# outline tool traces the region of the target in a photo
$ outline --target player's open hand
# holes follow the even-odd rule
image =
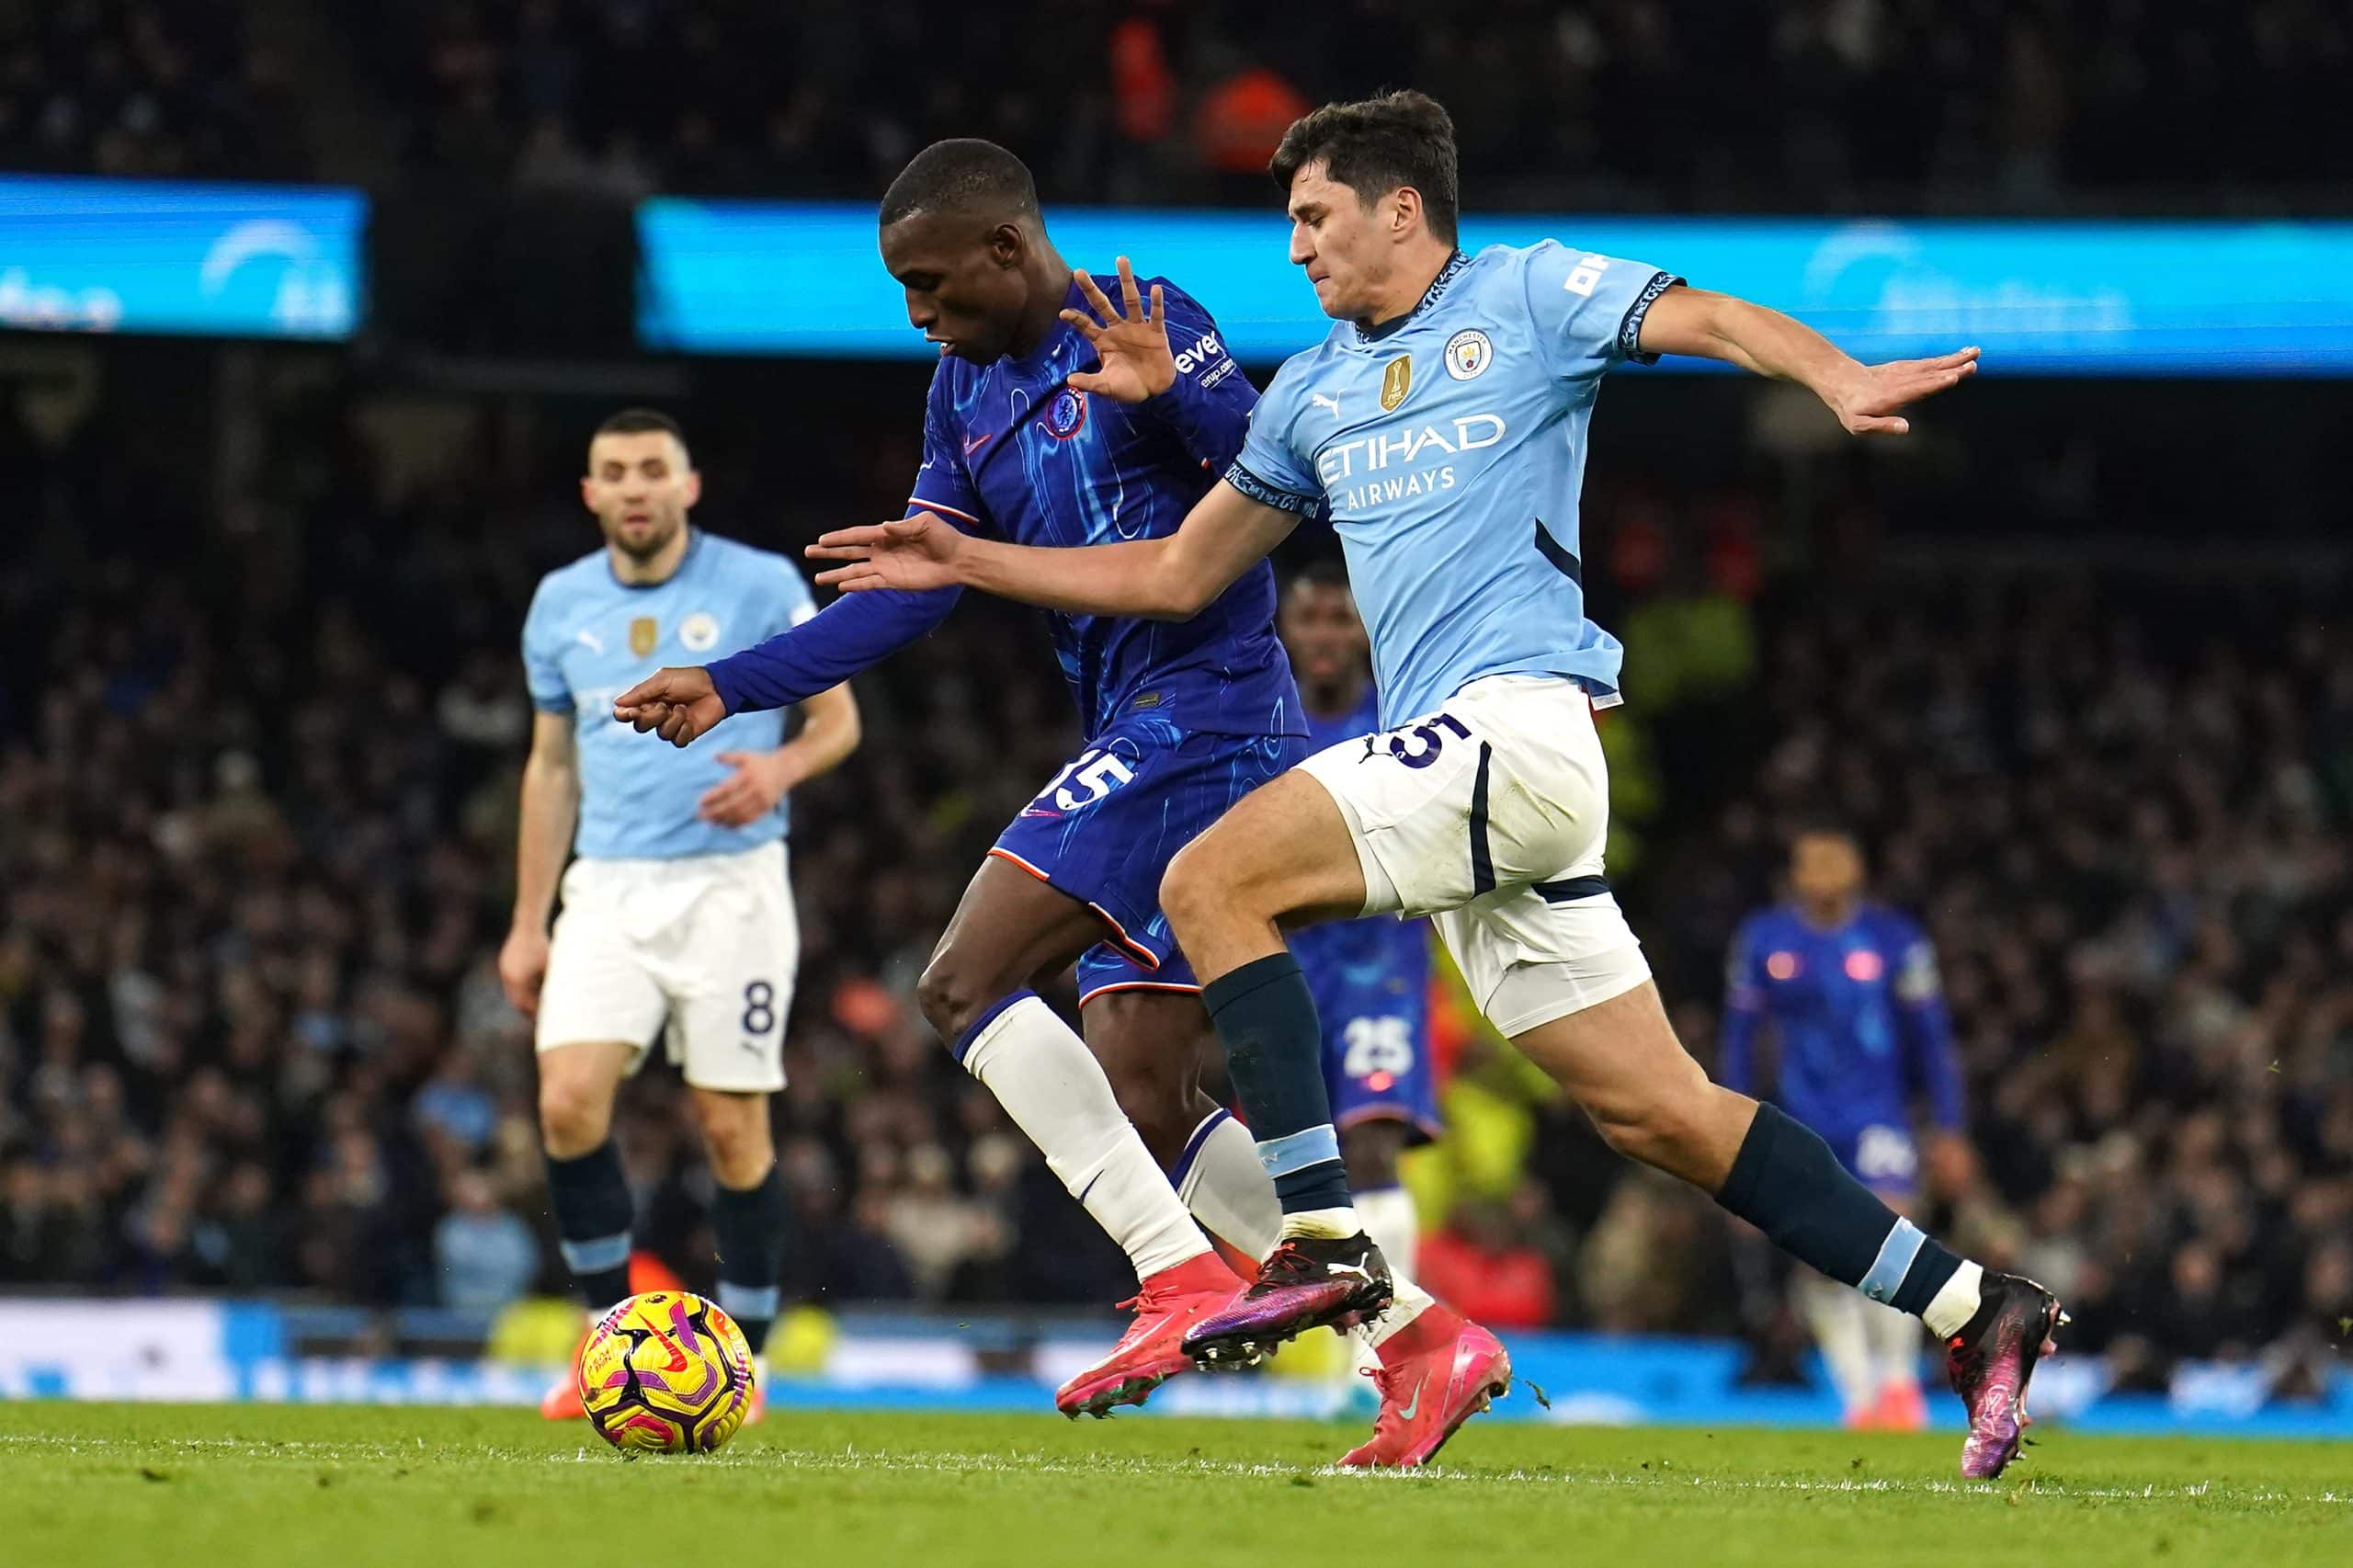
[[[1902,435],[1909,433],[1909,421],[1895,415],[1901,408],[1949,389],[1975,373],[1980,348],[1970,347],[1944,356],[1855,366],[1845,380],[1826,391],[1825,400],[1850,435]]]
[[[1163,287],[1153,286],[1148,308],[1141,297],[1129,258],[1123,256],[1117,262],[1124,311],[1113,304],[1084,269],[1073,275],[1094,314],[1074,309],[1063,311],[1062,319],[1086,336],[1099,359],[1097,370],[1071,374],[1067,384],[1085,392],[1097,392],[1123,403],[1136,403],[1166,391],[1175,382],[1176,369],[1166,329]]]
[[[926,591],[958,584],[957,561],[965,536],[934,513],[921,512],[904,520],[830,531],[806,549],[809,558],[847,562],[818,574],[816,583],[847,591],[892,590]]]
[[[665,667],[621,694],[614,703],[614,719],[644,733],[654,733],[676,746],[684,747],[728,716],[707,670],[701,667]]]

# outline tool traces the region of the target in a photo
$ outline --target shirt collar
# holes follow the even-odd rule
[[[1432,306],[1459,274],[1469,265],[1470,257],[1458,248],[1452,254],[1411,311],[1369,330],[1359,325],[1357,329],[1357,341],[1361,345],[1382,340],[1402,329]]]

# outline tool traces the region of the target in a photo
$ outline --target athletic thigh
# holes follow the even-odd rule
[[[1285,926],[1302,926],[1357,915],[1365,903],[1365,883],[1345,816],[1330,790],[1302,766],[1243,798],[1176,857],[1163,888],[1164,902],[1179,904],[1206,896],[1261,914]],[[1218,973],[1233,966],[1188,948],[1196,969]]]
[[[1101,937],[1105,926],[1086,905],[1035,878],[1015,863],[993,857],[985,858],[968,884],[919,981],[918,1001],[929,1024],[960,1056],[962,1038],[990,1007],[1008,994],[1055,975]]]

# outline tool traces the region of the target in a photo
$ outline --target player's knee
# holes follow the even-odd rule
[[[611,1112],[611,1094],[600,1085],[576,1077],[558,1076],[544,1077],[540,1088],[539,1111],[543,1147],[547,1153],[562,1159],[576,1158],[599,1147],[608,1136]]]
[[[935,955],[918,980],[916,993],[919,1008],[943,1041],[954,1046],[986,1010],[1012,988],[995,977],[976,973],[952,946]]]
[[[1647,1085],[1625,1096],[1586,1104],[1586,1108],[1605,1142],[1620,1155],[1680,1176],[1706,1165],[1711,1121],[1706,1093],[1710,1087],[1703,1076],[1688,1085],[1678,1079]]]
[[[1176,853],[1165,872],[1159,892],[1160,904],[1181,945],[1188,932],[1211,917],[1220,899],[1221,889],[1232,893],[1231,880],[1221,875],[1216,865],[1218,854],[1199,838]]]

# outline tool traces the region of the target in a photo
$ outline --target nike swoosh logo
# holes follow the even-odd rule
[[[964,455],[969,457],[993,438],[994,433],[989,433],[968,438],[963,447]]]
[[[1415,1419],[1417,1414],[1422,1395],[1427,1384],[1427,1375],[1416,1383],[1412,1401],[1402,1408],[1400,1414],[1401,1420],[1410,1422]]]

